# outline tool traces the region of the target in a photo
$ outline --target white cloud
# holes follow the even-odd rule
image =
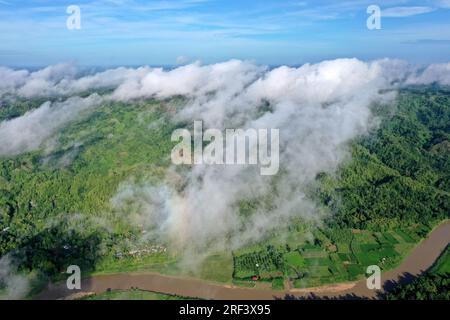
[[[195,263],[200,255],[227,248],[236,248],[262,238],[272,230],[287,223],[296,216],[319,224],[324,215],[307,196],[308,189],[319,172],[334,172],[339,164],[348,156],[347,148],[350,141],[357,136],[365,134],[374,123],[370,110],[371,102],[389,101],[393,96],[389,93],[380,94],[380,89],[391,89],[392,76],[384,76],[384,68],[391,62],[385,61],[366,63],[353,59],[340,59],[296,68],[282,67],[272,70],[241,61],[233,61],[207,66],[196,64],[170,71],[153,71],[138,83],[124,84],[115,91],[112,97],[124,99],[155,96],[161,98],[179,94],[189,96],[189,101],[174,118],[184,121],[203,120],[206,126],[220,129],[231,128],[280,128],[281,148],[280,162],[282,173],[275,179],[260,176],[255,168],[247,166],[196,166],[188,173],[177,172],[176,167],[171,170],[167,180],[162,186],[142,185],[124,185],[113,202],[118,211],[133,213],[134,219],[140,225],[145,225],[151,235],[169,242],[174,247],[184,253],[188,262]],[[264,207],[258,202],[255,213],[245,220],[239,215],[238,202],[248,199],[259,199],[272,196],[270,208]],[[266,100],[270,105],[272,110],[260,113],[260,108]],[[132,210],[127,206],[133,204]]]
[[[147,235],[166,241],[196,260],[199,254],[226,248],[235,248],[259,239],[275,228],[287,224],[292,217],[301,217],[319,224],[324,214],[306,194],[320,172],[334,172],[349,155],[347,148],[353,139],[367,133],[376,123],[370,108],[371,104],[390,102],[399,86],[410,84],[427,84],[431,83],[450,84],[450,68],[448,64],[435,64],[422,69],[402,61],[385,59],[365,63],[356,59],[339,59],[313,64],[306,64],[298,68],[284,66],[273,69],[248,62],[235,60],[205,66],[198,62],[169,70],[147,67],[135,68],[119,68],[79,77],[71,65],[52,66],[33,73],[2,68],[0,72],[7,78],[0,81],[0,88],[4,94],[22,95],[28,97],[44,94],[71,94],[108,87],[112,89],[112,93],[102,97],[95,95],[86,98],[72,97],[63,102],[48,103],[20,117],[0,123],[0,135],[5,143],[0,144],[0,155],[15,155],[38,148],[84,111],[90,110],[105,100],[131,101],[135,99],[155,98],[163,99],[181,95],[185,97],[185,103],[173,116],[172,121],[190,122],[203,119],[205,128],[271,128],[280,129],[280,172],[276,179],[260,176],[258,168],[250,166],[195,166],[188,172],[170,168],[162,185],[143,184],[139,185],[125,184],[113,201],[116,211],[148,229]],[[239,214],[238,202],[257,198],[254,214],[245,219]],[[264,206],[261,200],[270,196],[271,206]]]
[[[437,83],[443,85],[450,85],[450,63],[443,63],[441,64],[432,64],[428,66],[421,72],[411,74],[409,78],[407,79],[406,84],[430,84]]]
[[[166,181],[161,186],[125,184],[114,200],[115,208],[122,212],[133,213],[133,220],[148,230],[147,236],[153,236],[169,243],[184,254],[187,262],[195,264],[200,261],[199,256],[218,250],[234,248],[259,240],[276,228],[287,224],[292,217],[300,217],[320,224],[324,214],[307,195],[308,189],[314,182],[316,175],[321,172],[333,173],[348,156],[348,145],[354,138],[367,133],[377,122],[372,116],[370,107],[372,103],[389,103],[395,95],[393,90],[421,74],[418,68],[402,61],[386,59],[367,63],[354,59],[341,59],[313,64],[307,64],[299,68],[281,67],[272,70],[241,61],[231,61],[219,64],[203,66],[198,63],[169,71],[153,70],[138,81],[123,84],[111,95],[118,100],[148,97],[166,98],[175,95],[185,95],[189,100],[174,118],[183,121],[203,120],[207,128],[280,128],[280,158],[281,174],[275,179],[260,176],[254,168],[246,166],[194,166],[190,172],[177,172],[176,167],[170,170]],[[258,200],[254,214],[244,219],[239,213],[238,202],[248,199],[262,199],[270,197],[271,208],[261,206],[262,201]],[[438,66],[422,73],[427,78],[415,80],[418,84],[435,80],[445,84],[450,78],[444,66]],[[261,113],[260,107],[268,102],[272,109]],[[132,210],[127,206],[134,203]]]
[[[23,116],[6,121],[0,122],[0,135],[2,142],[0,145],[0,156],[11,156],[38,149],[43,143],[47,141],[69,122],[76,118],[80,113],[101,103],[102,99],[99,95],[94,94],[86,98],[72,97],[63,102],[57,102],[53,103],[47,102],[38,108],[28,112]]]

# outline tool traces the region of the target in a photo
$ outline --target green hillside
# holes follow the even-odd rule
[[[322,229],[313,228],[297,219],[288,227],[267,236],[265,241],[228,253],[218,254],[205,261],[200,277],[247,286],[253,286],[252,277],[257,276],[259,281],[271,282],[274,288],[281,289],[286,279],[296,288],[357,279],[363,275],[368,265],[378,264],[384,269],[392,268],[439,222],[449,218],[450,204],[450,92],[443,90],[409,89],[401,92],[393,109],[375,109],[381,124],[371,135],[354,142],[352,146],[352,160],[344,164],[336,176],[319,174],[316,185],[311,187],[311,196],[330,213]],[[123,181],[160,181],[170,162],[170,136],[175,128],[166,111],[176,107],[177,101],[150,101],[132,103],[105,103],[91,114],[71,123],[57,138],[57,147],[50,152],[38,151],[12,158],[0,158],[0,256],[10,253],[16,258],[23,272],[37,271],[43,277],[58,277],[68,264],[79,264],[85,271],[101,273],[144,269],[177,274],[176,257],[166,252],[121,256],[124,246],[135,240],[141,231],[111,213],[110,201]],[[38,106],[41,100],[26,102],[12,102],[0,111],[0,119],[10,119]]]

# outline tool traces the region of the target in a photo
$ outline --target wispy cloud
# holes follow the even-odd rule
[[[450,45],[450,39],[418,39],[416,40],[410,41],[406,41],[403,43],[408,44],[417,44],[436,45]]]
[[[445,8],[450,8],[450,0],[439,0],[436,2],[436,6],[438,7]]]
[[[435,9],[431,7],[421,6],[414,6],[408,7],[404,6],[406,7],[394,7],[382,10],[382,17],[389,17],[393,18],[400,17],[406,17],[418,15],[428,13],[434,11]]]

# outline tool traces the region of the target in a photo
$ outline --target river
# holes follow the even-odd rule
[[[363,298],[375,299],[382,293],[389,290],[397,283],[409,282],[414,278],[431,267],[439,256],[450,242],[450,221],[446,221],[437,227],[421,242],[417,245],[398,267],[382,274],[382,291],[372,290],[367,288],[365,279],[351,283],[344,283],[315,288],[297,289],[290,289],[283,291],[276,291],[269,289],[246,288],[211,282],[203,280],[163,275],[155,273],[129,273],[93,276],[82,280],[81,289],[85,292],[92,292],[99,294],[109,290],[127,290],[134,288],[168,294],[206,299],[240,300],[301,299],[309,297],[331,299],[340,299]],[[65,298],[77,292],[76,290],[68,290],[64,282],[57,284],[50,284],[45,290],[34,298],[38,299],[51,300]]]

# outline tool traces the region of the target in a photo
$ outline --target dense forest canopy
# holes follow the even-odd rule
[[[339,180],[322,177],[323,183],[320,193],[322,200],[334,210],[335,214],[330,220],[330,224],[343,227],[379,229],[388,228],[410,223],[426,223],[447,218],[449,214],[450,170],[450,107],[450,94],[446,91],[433,92],[428,91],[422,92],[412,89],[401,92],[393,115],[385,115],[380,126],[374,134],[355,143],[353,149],[353,162],[341,169]]]

